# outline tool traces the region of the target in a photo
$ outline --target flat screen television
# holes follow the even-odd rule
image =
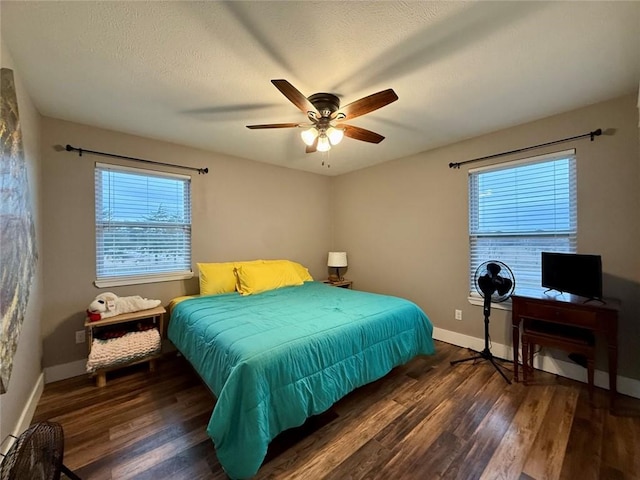
[[[602,267],[601,256],[597,255],[543,252],[541,260],[542,268],[542,287],[593,299],[602,299]]]

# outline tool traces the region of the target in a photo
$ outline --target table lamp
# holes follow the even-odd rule
[[[329,252],[327,266],[336,269],[335,279],[334,276],[330,274],[330,281],[335,282],[343,280],[339,273],[340,267],[347,267],[347,256],[346,252]]]

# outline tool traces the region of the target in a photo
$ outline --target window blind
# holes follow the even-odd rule
[[[166,280],[191,276],[191,210],[190,177],[97,163],[95,170],[96,267],[96,286],[106,286]]]
[[[476,269],[483,262],[489,260],[500,260],[510,267],[516,279],[516,290],[541,288],[541,251],[576,252],[577,222],[577,208],[575,150],[536,158],[470,171],[469,176],[469,218],[470,260],[469,281],[471,294],[477,294],[473,281]]]

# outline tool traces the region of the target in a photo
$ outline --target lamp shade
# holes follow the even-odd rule
[[[328,257],[328,261],[327,265],[330,267],[348,267],[347,260],[347,256],[346,252],[329,252]]]
[[[331,145],[329,140],[326,134],[322,134],[318,137],[317,150],[317,151],[324,152],[328,151],[331,149]]]
[[[342,140],[344,135],[344,130],[333,127],[329,127],[327,130],[327,135],[332,146],[333,145],[334,146],[338,144]]]
[[[314,144],[315,140],[318,135],[318,131],[314,126],[310,128],[301,132],[301,136],[303,140],[306,145],[311,146]]]

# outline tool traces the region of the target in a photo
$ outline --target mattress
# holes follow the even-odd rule
[[[301,286],[292,286],[248,296],[231,293],[186,299],[177,304],[172,311],[168,332],[169,338],[193,366],[217,398],[207,431],[214,443],[219,461],[230,478],[241,479],[255,475],[264,459],[269,442],[282,431],[302,424],[310,416],[321,413],[342,397],[358,387],[383,377],[394,367],[405,363],[417,355],[433,353],[432,324],[422,310],[412,302],[401,298],[333,287],[319,282],[306,282]]]

